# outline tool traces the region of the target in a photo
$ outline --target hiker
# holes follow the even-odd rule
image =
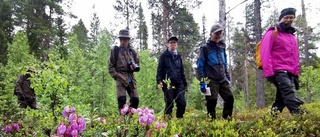
[[[28,106],[32,109],[37,109],[36,100],[36,95],[34,89],[29,85],[31,85],[31,81],[30,80],[31,76],[35,74],[35,70],[33,67],[29,67],[24,75],[20,75],[16,81],[15,85],[14,94],[15,95],[18,97],[18,103],[21,109],[22,108],[27,108]]]
[[[122,108],[123,108],[127,101],[126,96],[128,92],[128,94],[130,98],[130,103],[129,107],[133,108],[137,108],[139,104],[139,97],[137,88],[136,84],[136,80],[134,76],[134,72],[138,72],[140,69],[139,64],[139,60],[138,56],[135,51],[130,45],[129,42],[131,38],[129,31],[125,29],[119,31],[119,33],[118,37],[120,41],[120,46],[114,46],[111,50],[109,61],[108,63],[109,65],[108,67],[110,75],[113,77],[116,82],[117,97],[119,113]]]
[[[292,8],[287,8],[282,10],[279,19],[280,22],[274,27],[270,27],[265,34],[262,39],[261,44],[260,54],[262,63],[263,74],[265,78],[269,81],[273,83],[277,89],[275,102],[273,104],[271,109],[272,113],[281,112],[286,107],[288,108],[291,114],[296,114],[301,112],[299,106],[305,103],[295,96],[295,91],[293,87],[295,83],[295,89],[298,90],[299,89],[299,85],[298,81],[300,64],[299,61],[299,51],[297,39],[296,39],[294,34],[296,30],[295,28],[291,26],[295,18],[296,9]],[[275,27],[278,32],[274,38]]]
[[[226,46],[224,42],[221,40],[223,29],[220,24],[216,24],[211,27],[210,33],[210,37],[205,46],[200,47],[200,54],[197,61],[197,77],[202,83],[204,78],[207,78],[211,81],[207,84],[210,89],[211,95],[205,96],[206,100],[206,105],[208,114],[210,115],[212,119],[216,118],[216,109],[218,94],[221,96],[225,103],[224,104],[223,113],[222,118],[230,120],[232,115],[233,109],[234,99],[233,95],[231,91],[229,74],[227,70],[227,59],[225,50]]]
[[[172,117],[171,113],[174,105],[174,102],[176,102],[177,109],[176,114],[176,118],[183,118],[183,116],[185,112],[186,105],[185,96],[185,89],[187,88],[187,84],[184,72],[184,68],[181,56],[177,51],[178,42],[178,38],[174,36],[173,36],[169,38],[167,42],[168,42],[167,49],[161,54],[158,65],[156,79],[157,83],[162,89],[164,93],[165,101],[166,105],[165,106],[164,114],[170,118]]]

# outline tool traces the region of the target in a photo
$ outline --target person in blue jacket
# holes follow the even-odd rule
[[[216,24],[212,26],[210,33],[210,37],[205,46],[200,47],[200,53],[199,57],[197,61],[197,71],[199,80],[206,78],[208,78],[210,81],[207,86],[210,87],[211,96],[206,96],[206,105],[208,114],[210,115],[212,119],[216,119],[216,110],[215,110],[217,103],[217,98],[219,93],[221,96],[225,103],[224,102],[223,114],[223,118],[230,120],[232,115],[233,109],[234,99],[233,95],[231,91],[229,74],[227,70],[227,60],[225,48],[226,47],[225,43],[221,39],[223,29],[220,24]]]

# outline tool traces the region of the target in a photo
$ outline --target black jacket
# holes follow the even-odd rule
[[[182,61],[181,55],[180,54],[174,55],[168,51],[168,49],[162,53],[160,57],[158,66],[157,70],[157,74],[156,79],[158,84],[164,80],[166,79],[170,79],[170,80],[173,85],[178,84],[184,84],[184,86],[187,86],[187,84],[184,72],[184,67]]]
[[[36,96],[33,88],[30,87],[31,83],[29,79],[27,79],[31,76],[28,74],[24,75],[20,75],[16,81],[15,86],[14,94],[18,96],[18,100],[20,98],[25,98],[27,100],[35,99]]]

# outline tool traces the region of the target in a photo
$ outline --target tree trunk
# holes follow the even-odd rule
[[[127,25],[126,29],[129,30],[129,2],[128,1],[130,0],[126,0],[126,17]]]
[[[223,32],[227,32],[225,31],[226,29],[225,30],[226,25],[226,7],[225,0],[219,0],[219,22],[222,26],[224,29],[224,30]],[[223,38],[221,39],[225,40],[226,38],[226,37],[225,33],[223,34]]]
[[[166,45],[168,34],[167,27],[168,29],[168,19],[169,15],[167,14],[169,14],[168,10],[169,6],[168,0],[163,0],[162,6],[163,10],[162,13],[163,11],[163,17],[162,15],[163,19],[162,25],[163,43],[163,49],[166,49]]]
[[[246,107],[248,108],[250,107],[250,103],[249,96],[250,98],[249,90],[249,86],[248,82],[249,84],[248,80],[249,82],[248,77],[248,60],[247,56],[248,52],[247,48],[248,44],[247,45],[248,41],[246,36],[244,43],[245,45],[245,50],[244,65],[244,75],[245,85],[244,89],[245,93]]]
[[[219,22],[221,26],[222,26],[224,30],[223,31],[224,33],[222,38],[224,41],[226,36],[225,34],[226,18],[226,7],[225,0],[218,0],[219,2]],[[223,106],[224,102],[220,95],[218,97],[218,105],[219,103],[221,107]]]
[[[104,106],[104,98],[105,94],[104,96],[105,81],[105,75],[103,70],[102,77],[102,83],[101,96],[101,112],[103,112]]]
[[[304,0],[301,0],[302,15],[303,25],[303,41],[304,45],[305,59],[305,64],[306,66],[310,66],[310,57],[309,48],[308,37],[308,33],[307,26],[306,13],[305,7]]]
[[[262,108],[266,106],[265,100],[264,85],[263,72],[261,70],[257,69],[256,70],[256,94],[256,104],[258,108]],[[256,42],[257,44],[260,40],[262,36],[261,19],[260,8],[261,10],[261,4],[260,0],[254,0],[254,17],[256,22],[255,23],[254,29],[255,33]]]

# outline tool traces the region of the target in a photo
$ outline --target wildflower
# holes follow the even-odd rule
[[[79,133],[82,133],[86,126],[86,123],[83,123],[78,125],[78,129]]]
[[[69,122],[71,122],[77,119],[76,116],[76,114],[72,113],[69,115]]]
[[[71,135],[74,137],[74,136],[78,136],[78,131],[76,130],[72,130]]]
[[[103,118],[101,121],[101,123],[106,124],[106,119]]]
[[[6,125],[5,130],[6,133],[10,133],[12,130],[12,126],[10,125]]]
[[[14,131],[18,131],[19,129],[19,125],[14,123],[13,125],[12,123],[12,128]]]
[[[71,125],[71,126],[73,130],[77,130],[78,128],[78,124],[76,122],[72,122]]]
[[[80,116],[79,116],[77,120],[78,123],[80,124],[84,124],[85,122],[84,118]]]
[[[60,124],[57,129],[58,136],[59,135],[63,135],[66,131],[66,126],[64,124]]]
[[[66,133],[71,134],[72,130],[72,126],[70,125],[69,125],[66,130]]]
[[[162,128],[166,128],[166,124],[164,123],[162,123]]]
[[[121,115],[125,115],[128,111],[129,107],[126,103],[124,106],[120,111]]]
[[[132,114],[134,114],[138,111],[134,108],[131,108],[130,110]]]
[[[158,122],[155,123],[156,129],[159,129],[160,127],[160,123]]]
[[[71,114],[72,113],[75,113],[76,112],[76,108],[74,107],[73,107],[69,110]]]
[[[68,117],[69,112],[70,110],[68,106],[66,106],[63,111],[62,114],[64,117]]]

